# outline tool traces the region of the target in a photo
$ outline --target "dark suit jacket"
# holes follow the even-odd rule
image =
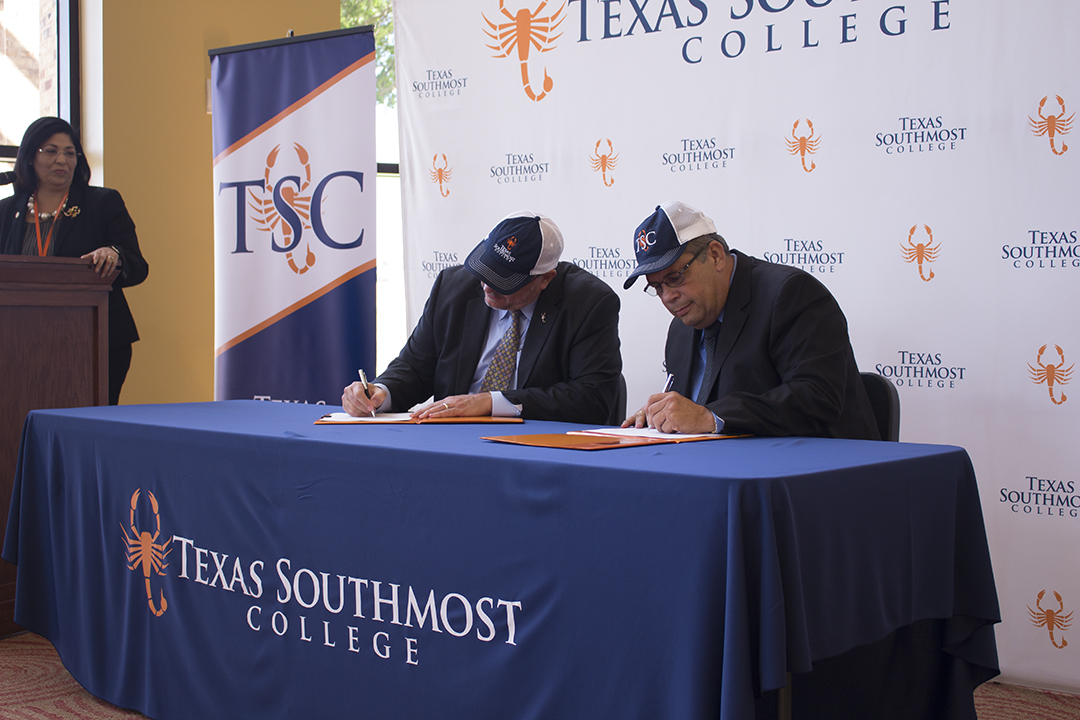
[[[518,389],[504,392],[506,399],[522,406],[522,418],[600,424],[611,422],[621,370],[620,344],[618,334],[619,299],[609,286],[586,271],[570,263],[560,262],[554,279],[539,296],[521,350],[518,371]],[[491,310],[486,304],[480,281],[462,266],[442,270],[434,284],[422,316],[401,353],[375,381],[389,388],[393,406],[390,411],[401,412],[433,395],[436,399],[468,392],[479,361],[488,327]]]
[[[715,375],[704,380],[711,388],[707,407],[725,422],[725,430],[772,436],[813,436],[880,439],[848,336],[846,318],[828,290],[812,276],[799,269],[770,263],[733,251],[738,258],[717,341]],[[697,355],[699,332],[674,319],[669,329],[665,354],[668,372],[674,375],[674,390],[694,400],[696,396],[690,387],[692,358]]]
[[[100,247],[114,246],[121,255],[121,273],[114,281],[109,297],[109,345],[129,344],[139,339],[135,323],[121,288],[141,283],[148,275],[148,265],[141,255],[134,225],[119,192],[107,188],[72,185],[66,206],[69,211],[76,207],[80,210],[76,216],[62,218],[52,242],[56,244],[54,255],[61,257],[79,257]],[[20,255],[26,228],[25,216],[29,194],[20,193],[0,201],[0,254]]]

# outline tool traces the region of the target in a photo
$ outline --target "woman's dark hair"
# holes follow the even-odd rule
[[[72,185],[88,186],[91,172],[83,151],[78,135],[68,122],[58,117],[42,117],[32,123],[25,132],[16,157],[14,192],[34,192],[39,184],[33,164],[38,151],[49,138],[58,133],[63,133],[69,135],[78,155]]]

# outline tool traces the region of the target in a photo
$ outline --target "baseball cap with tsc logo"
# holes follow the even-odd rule
[[[624,283],[624,289],[631,287],[638,276],[661,271],[672,265],[683,254],[683,245],[700,236],[717,233],[712,220],[702,212],[680,201],[669,201],[657,206],[654,212],[637,227],[634,237],[634,246],[637,262],[637,266]]]

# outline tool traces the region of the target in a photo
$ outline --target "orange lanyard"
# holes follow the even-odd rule
[[[58,223],[60,212],[66,202],[69,193],[65,193],[65,195],[57,209],[52,223],[47,234],[43,249],[42,244],[36,194],[34,196],[34,218],[37,240],[38,256],[46,256],[50,246],[52,233]]]

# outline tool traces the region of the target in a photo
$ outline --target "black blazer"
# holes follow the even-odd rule
[[[570,263],[559,262],[555,277],[539,296],[521,350],[518,371],[518,389],[504,392],[506,399],[522,406],[522,418],[600,424],[609,423],[615,405],[622,364],[618,331],[619,299],[611,288],[591,274]],[[491,310],[486,304],[480,281],[462,266],[444,269],[435,281],[422,316],[401,353],[375,381],[389,388],[393,406],[390,411],[401,412],[433,395],[436,399],[468,392],[479,361],[488,327]]]
[[[118,191],[106,188],[72,185],[66,206],[68,214],[78,207],[78,215],[66,216],[61,220],[54,238],[55,248],[54,255],[62,257],[80,257],[100,247],[114,246],[121,255],[121,274],[115,279],[109,297],[109,345],[129,344],[139,339],[135,323],[121,288],[140,284],[148,275],[148,265],[141,254],[133,222]],[[20,255],[26,230],[25,216],[29,193],[19,193],[0,201],[0,254]]]
[[[818,436],[863,439],[880,439],[848,336],[846,318],[832,295],[817,279],[799,269],[771,263],[733,251],[738,258],[717,339],[715,375],[702,381],[711,386],[707,407],[725,422],[725,429],[769,436]],[[691,382],[691,361],[697,354],[699,333],[675,318],[669,327],[665,355],[668,372],[674,375],[673,390],[694,400]]]

